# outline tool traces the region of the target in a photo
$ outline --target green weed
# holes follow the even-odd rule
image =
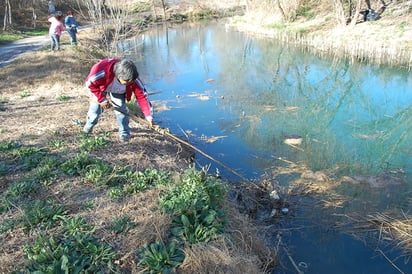
[[[128,216],[124,216],[122,217],[118,217],[114,219],[112,225],[111,223],[110,230],[117,234],[128,231],[133,228],[137,225],[133,222],[132,222],[130,217]]]
[[[20,145],[17,143],[13,141],[8,141],[4,142],[0,142],[0,152],[3,152],[8,151],[12,149],[18,148]]]
[[[183,240],[192,244],[203,242],[208,242],[216,237],[219,233],[223,231],[224,223],[219,220],[217,212],[213,210],[204,210],[199,213],[188,210],[186,213],[179,216],[174,216],[173,222],[172,235]]]
[[[59,97],[58,95],[57,100],[65,102],[63,101],[67,101],[71,99],[71,97],[70,96],[62,95],[60,96]]]
[[[23,92],[20,94],[20,98],[23,98],[31,96],[31,93],[29,92],[25,92],[27,91]]]
[[[122,188],[120,187],[112,187],[114,188],[110,188],[108,192],[108,196],[113,199],[119,199],[123,198],[123,197],[125,194]]]
[[[166,193],[162,193],[160,197],[160,203],[163,209],[167,212],[174,214],[173,223],[172,234],[177,237],[190,243],[206,242],[216,237],[218,233],[222,232],[225,224],[222,206],[227,188],[215,177],[207,177],[204,172],[199,172],[191,168],[182,176],[180,184],[177,184],[175,188]]]
[[[50,142],[49,140],[48,146],[49,144],[50,148],[59,149],[64,147],[65,146],[65,142],[61,140],[51,140]]]
[[[9,173],[10,172],[10,168],[3,162],[0,162],[0,176],[3,176]]]
[[[11,184],[8,188],[6,193],[6,197],[21,198],[27,197],[29,195],[35,194],[37,190],[41,187],[41,185],[35,182],[31,181],[24,181],[22,182],[18,182]]]
[[[51,200],[45,201],[37,200],[31,205],[26,207],[23,211],[24,215],[23,222],[23,228],[27,229],[31,229],[40,225],[41,227],[48,228],[54,226],[58,218],[67,214],[67,213],[62,206]]]
[[[86,209],[91,209],[95,207],[95,202],[92,200],[88,200],[84,202],[83,205]]]
[[[193,169],[188,169],[181,179],[181,183],[176,186],[172,191],[162,194],[160,198],[161,204],[166,212],[172,212],[180,214],[188,209],[195,210],[201,210],[205,208],[218,209],[224,201],[224,196],[226,192],[226,188],[217,178],[211,177],[204,177],[204,172],[199,172]]]
[[[81,154],[78,154],[74,157],[66,161],[62,164],[61,168],[66,174],[71,175],[80,175],[84,174],[88,166],[94,164],[98,161],[84,153]]]
[[[89,227],[84,221],[80,219],[74,220],[65,220],[66,224],[61,236],[42,236],[36,239],[34,243],[30,246],[25,246],[24,251],[29,262],[27,270],[34,273],[120,273],[113,262],[116,256],[116,254],[110,246],[101,242],[98,238],[94,237],[92,233],[95,229]]]
[[[93,233],[95,230],[95,228],[87,223],[84,218],[76,216],[74,217],[67,217],[63,216],[61,219],[61,224],[65,229],[70,236],[77,236],[79,235]]]
[[[113,176],[112,175],[113,169],[110,165],[105,163],[101,161],[98,161],[94,164],[88,165],[84,174],[84,176],[88,182],[95,184],[98,186],[107,185],[109,185]]]
[[[151,244],[151,245],[141,249],[138,252],[140,259],[138,262],[138,265],[147,269],[146,273],[172,273],[175,268],[182,264],[184,258],[184,254],[175,241],[173,241],[168,245],[166,247],[162,241],[158,241]]]
[[[80,146],[79,147],[80,151],[85,152],[89,152],[91,151],[100,149],[109,145],[111,143],[103,136],[97,136],[93,137],[85,136],[85,138],[81,140]]]
[[[30,170],[36,167],[40,164],[47,153],[47,151],[41,148],[31,147],[19,147],[10,151],[8,154],[11,157],[16,161],[16,164],[19,164],[23,170]]]

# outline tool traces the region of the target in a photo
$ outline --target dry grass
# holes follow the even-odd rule
[[[342,216],[341,222],[337,223],[337,226],[345,233],[371,246],[375,246],[375,251],[384,257],[396,269],[403,273],[397,266],[397,263],[402,260],[407,264],[412,256],[412,221],[408,215],[408,214],[393,211],[391,212],[370,214],[366,216],[358,214],[346,214]],[[395,258],[391,258],[384,252],[391,252],[398,249],[401,252]]]
[[[412,14],[407,3],[399,4],[390,4],[382,15],[382,19],[372,22],[360,22],[354,26],[340,26],[336,23],[329,3],[317,3],[317,1],[309,1],[310,12],[316,15],[311,18],[300,17],[290,22],[283,22],[277,8],[271,9],[266,6],[249,11],[244,17],[233,18],[233,25],[237,26],[239,30],[247,32],[253,35],[259,35],[273,38],[288,45],[295,45],[306,49],[316,55],[338,58],[347,58],[354,62],[366,62],[378,64],[385,64],[404,67],[412,70],[412,42],[410,38],[412,34]],[[373,7],[379,7],[381,3],[371,1]]]

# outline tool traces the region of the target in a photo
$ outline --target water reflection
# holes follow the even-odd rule
[[[160,92],[151,98],[156,104],[158,112],[156,117],[161,126],[170,128],[173,133],[188,138],[190,142],[227,165],[250,178],[274,171],[280,166],[290,163],[302,166],[313,172],[320,171],[333,171],[334,178],[355,178],[357,185],[345,184],[337,186],[335,190],[351,199],[342,212],[383,210],[397,208],[408,212],[410,205],[412,154],[411,120],[412,116],[412,74],[405,70],[388,68],[317,57],[291,47],[286,47],[268,39],[255,39],[226,27],[221,21],[198,24],[199,23],[156,28],[121,45],[136,62],[142,75],[151,91]],[[344,251],[361,256],[358,244],[347,243]],[[294,175],[282,176],[274,175],[280,184],[286,185],[294,179]],[[394,175],[393,180],[383,178],[379,187],[374,188],[374,176]],[[292,145],[284,141],[291,136],[301,136],[302,144]],[[317,247],[335,248],[340,243],[333,241],[327,244],[318,242]],[[384,267],[388,273],[392,273],[386,262],[374,263],[377,268]],[[210,160],[198,157],[200,165],[210,164]],[[211,169],[217,168],[224,174],[223,168],[213,164]],[[206,142],[208,137],[217,137],[214,142]],[[346,268],[348,272],[359,273],[354,269]],[[234,174],[226,173],[229,178]],[[300,214],[310,214],[304,211]],[[301,256],[307,255],[304,251]]]
[[[175,122],[186,128],[200,128],[204,131],[230,132],[240,138],[238,145],[252,149],[260,160],[243,155],[235,161],[229,160],[236,167],[251,175],[250,170],[258,172],[274,166],[272,157],[285,157],[294,162],[305,161],[314,171],[340,166],[346,173],[359,174],[375,174],[388,169],[401,169],[411,173],[411,141],[410,135],[412,92],[412,76],[407,71],[354,64],[319,58],[294,49],[281,46],[270,40],[249,38],[244,34],[222,27],[203,27],[197,24],[178,26],[167,29],[158,29],[126,44],[151,88],[162,92],[161,96],[156,96],[151,100],[166,100],[173,113],[159,114],[160,119],[171,119],[170,127],[175,127]],[[299,151],[283,144],[284,137],[291,134],[300,135],[304,140]],[[192,93],[202,93],[209,97],[208,101],[186,97]],[[230,139],[219,141],[221,151],[228,157],[225,147]],[[184,116],[189,112],[193,113],[188,120]]]

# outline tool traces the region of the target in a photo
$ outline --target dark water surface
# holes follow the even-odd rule
[[[384,246],[375,246],[359,241],[328,224],[322,225],[323,221],[354,212],[402,212],[410,218],[411,207],[412,139],[412,74],[406,70],[362,64],[354,64],[347,61],[322,58],[292,47],[283,46],[270,39],[259,39],[226,27],[223,21],[215,22],[162,26],[119,45],[129,57],[137,62],[141,75],[151,92],[160,92],[151,96],[157,110],[155,118],[160,126],[169,128],[171,132],[188,140],[208,154],[250,179],[258,178],[264,174],[274,174],[277,167],[290,163],[305,167],[314,172],[324,172],[333,170],[336,177],[351,176],[375,176],[388,175],[379,188],[362,185],[344,184],[336,189],[350,201],[337,210],[320,211],[315,208],[302,207],[293,209],[293,214],[282,217],[288,232],[283,236],[291,255],[304,273],[401,273],[375,249],[383,250],[390,260],[396,259],[400,252]],[[216,169],[226,178],[240,180],[235,175],[199,154],[196,162],[201,166],[210,165],[209,172],[214,173]],[[412,273],[412,263],[405,263],[404,257],[393,261],[404,273]],[[297,136],[302,137],[302,143],[296,146],[285,144],[285,139]],[[273,178],[285,186],[293,179],[292,175]],[[277,273],[296,273],[285,256],[286,269],[281,269]],[[386,179],[394,176],[400,180]]]

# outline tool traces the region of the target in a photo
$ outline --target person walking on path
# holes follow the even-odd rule
[[[48,2],[48,11],[49,15],[54,15],[55,11],[55,6],[53,1],[51,0],[49,1]]]
[[[65,18],[65,25],[66,29],[70,36],[71,45],[77,45],[77,29],[79,25],[74,17],[73,11],[69,10],[68,12],[67,10],[67,15]]]
[[[114,110],[119,129],[118,132],[121,142],[127,142],[130,138],[129,117],[123,113],[127,113],[126,101],[130,101],[133,94],[151,128],[153,125],[153,110],[150,102],[147,97],[147,92],[143,82],[139,79],[139,74],[135,65],[132,61],[125,59],[112,59],[106,58],[93,65],[88,75],[85,80],[86,86],[90,92],[91,96],[90,104],[86,119],[86,123],[82,131],[89,134],[97,123],[102,110],[109,109],[113,106],[121,111]],[[110,95],[110,102],[108,98]]]
[[[62,21],[63,20],[61,11],[57,11],[55,16],[51,16],[48,20],[50,24],[49,32],[51,43],[51,51],[56,50],[60,50],[60,37],[63,31],[65,31],[65,28]]]

